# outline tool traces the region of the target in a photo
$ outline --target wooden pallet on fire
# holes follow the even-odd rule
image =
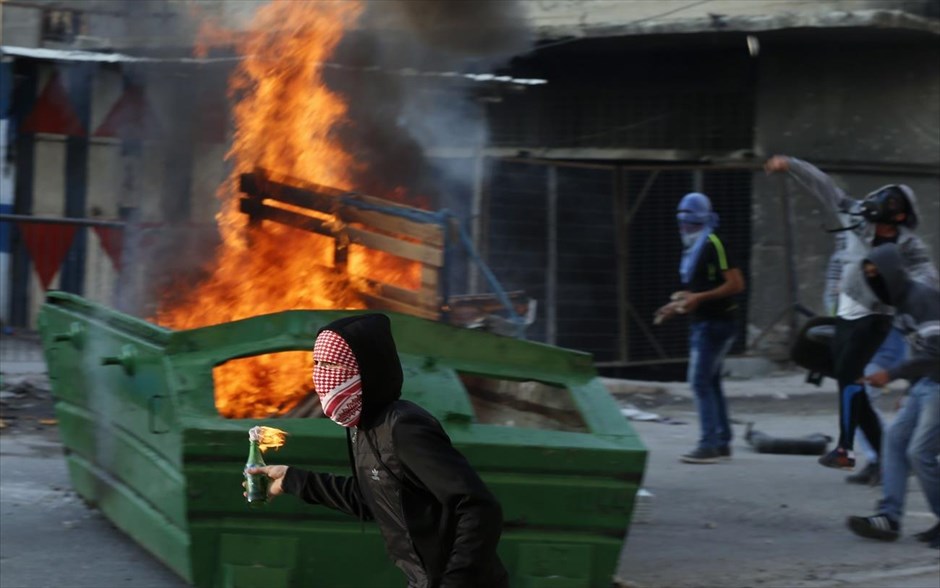
[[[420,264],[420,287],[416,290],[368,278],[369,289],[358,293],[370,308],[394,311],[439,321],[443,313],[443,301],[447,298],[445,272],[445,250],[450,223],[446,217],[384,199],[288,178],[274,180],[262,169],[240,176],[240,189],[244,195],[240,202],[240,210],[250,216],[250,223],[272,221],[333,238],[334,245],[334,265],[341,269],[346,267],[349,244],[355,244]],[[268,204],[268,199],[289,207]]]

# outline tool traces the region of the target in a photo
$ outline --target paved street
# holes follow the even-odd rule
[[[940,583],[940,555],[908,535],[930,527],[935,521],[914,478],[910,479],[908,513],[903,523],[905,536],[893,544],[860,539],[845,528],[846,515],[870,515],[881,490],[844,483],[845,473],[819,466],[813,456],[757,454],[741,438],[745,427],[737,426],[733,460],[718,465],[691,465],[679,463],[678,456],[690,448],[697,432],[691,402],[684,402],[647,410],[690,423],[684,426],[641,421],[633,424],[652,452],[645,485],[654,496],[648,523],[632,525],[618,574],[631,585],[650,588],[775,586],[789,588],[834,586],[859,588],[906,587],[936,588]],[[775,436],[796,437],[815,433],[836,434],[835,407],[831,394],[809,393],[800,385],[795,394],[780,400],[785,391],[777,387],[774,394],[732,398],[732,417],[742,422],[753,421],[756,429]],[[779,386],[772,379],[753,380],[753,387]],[[890,408],[894,400],[885,398],[884,408]]]
[[[879,495],[879,489],[846,485],[843,473],[816,465],[814,457],[755,454],[742,438],[745,423],[752,420],[756,429],[774,436],[795,437],[816,433],[835,434],[835,417],[831,392],[802,384],[802,376],[796,373],[729,382],[732,416],[738,421],[733,460],[725,464],[696,466],[678,463],[677,457],[692,446],[697,430],[693,408],[684,384],[639,383],[626,387],[635,393],[618,396],[624,406],[630,404],[669,420],[632,423],[652,452],[644,487],[654,495],[631,529],[617,576],[622,585],[651,588],[767,586],[785,588],[847,587],[852,588],[936,588],[940,579],[940,556],[908,536],[934,523],[913,478],[902,540],[888,544],[862,540],[848,533],[843,522],[848,514],[869,514]],[[0,432],[0,587],[5,588],[181,588],[186,584],[72,493],[54,424],[42,424],[49,413],[48,399],[37,393],[30,403],[21,405],[18,418]],[[885,397],[882,408],[892,409],[894,399]]]
[[[0,435],[0,572],[0,587],[9,588],[180,588],[188,585],[123,534],[96,510],[88,507],[71,489],[61,449],[54,434],[38,432],[22,432]]]

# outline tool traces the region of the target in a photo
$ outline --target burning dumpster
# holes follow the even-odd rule
[[[40,315],[40,327],[70,474],[74,488],[125,532],[188,581],[201,587],[296,586],[402,586],[402,574],[388,561],[377,529],[330,510],[283,497],[261,508],[248,508],[240,492],[250,427],[270,424],[288,433],[287,442],[266,461],[343,474],[349,471],[343,430],[299,401],[293,406],[271,406],[246,418],[233,418],[218,387],[225,368],[251,358],[254,371],[298,353],[309,354],[318,328],[353,311],[288,311],[187,330],[168,330],[65,293],[50,293]],[[516,586],[588,587],[609,585],[614,573],[645,466],[646,450],[598,379],[590,355],[389,312],[405,375],[403,395],[432,411],[503,504],[505,525],[499,550]],[[309,386],[309,373],[296,373],[296,387]]]

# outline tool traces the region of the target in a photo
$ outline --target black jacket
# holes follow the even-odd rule
[[[366,314],[343,318],[323,328],[337,333],[349,344],[359,363],[363,389],[363,409],[358,428],[346,430],[353,471],[350,477],[288,469],[283,485],[284,490],[312,504],[321,504],[379,524],[390,558],[404,572],[411,587],[508,587],[508,575],[496,552],[502,525],[501,507],[463,455],[455,449],[437,419],[416,404],[400,399],[403,376],[388,317],[380,314]]]
[[[901,329],[907,338],[909,349],[905,360],[888,370],[891,379],[904,378],[914,383],[924,376],[940,383],[940,291],[914,280],[905,269],[899,246],[892,244],[885,244],[874,248],[869,252],[865,261],[871,261],[879,270],[878,278],[866,278],[866,282],[882,303],[892,306],[896,309],[894,325]]]

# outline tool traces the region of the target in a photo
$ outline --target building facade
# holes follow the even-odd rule
[[[382,33],[384,72],[415,70],[441,75],[389,74],[374,86],[353,66],[333,80],[350,93],[353,111],[371,117],[374,103],[356,98],[350,87],[403,96],[410,87],[416,100],[392,102],[392,133],[405,135],[431,173],[421,175],[420,186],[436,193],[432,206],[449,208],[467,223],[479,250],[506,290],[522,290],[539,302],[536,320],[527,330],[530,338],[593,352],[599,365],[615,374],[643,366],[678,365],[685,357],[684,325],[651,326],[652,312],[677,285],[678,238],[674,220],[674,204],[689,190],[708,192],[722,218],[721,231],[749,281],[736,352],[783,356],[797,320],[794,304],[821,312],[823,273],[832,245],[831,222],[816,201],[790,182],[764,176],[762,163],[779,152],[812,161],[858,197],[887,182],[909,183],[920,197],[922,235],[940,260],[940,50],[940,23],[935,2],[913,1],[606,2],[574,1],[517,4],[527,26],[494,30],[523,39],[526,47],[483,60],[462,44],[462,61],[443,61],[432,51],[417,52],[400,35],[409,28],[408,12],[367,14],[350,39]],[[67,289],[144,316],[153,308],[141,293],[160,285],[164,257],[197,268],[211,250],[216,188],[226,175],[224,156],[230,136],[225,82],[233,64],[225,59],[191,59],[199,23],[209,18],[233,27],[246,26],[259,2],[200,2],[197,16],[188,2],[4,2],[3,51],[7,113],[4,203],[12,214],[98,220],[106,224],[46,233],[45,241],[72,239],[37,267],[20,232],[6,230],[3,321],[29,325],[46,288]],[[118,256],[106,222],[133,219],[142,236],[123,243]],[[491,80],[456,83],[446,66],[500,75],[508,80],[542,80],[536,85]],[[489,288],[479,272],[471,267],[454,292],[479,293]],[[336,64],[362,64],[364,45],[351,42]],[[439,35],[426,35],[424,50],[442,42]],[[395,170],[405,166],[377,160],[377,167]],[[421,23],[424,33],[438,25],[432,18]],[[136,266],[118,265],[136,255]],[[460,113],[442,107],[460,103]]]

